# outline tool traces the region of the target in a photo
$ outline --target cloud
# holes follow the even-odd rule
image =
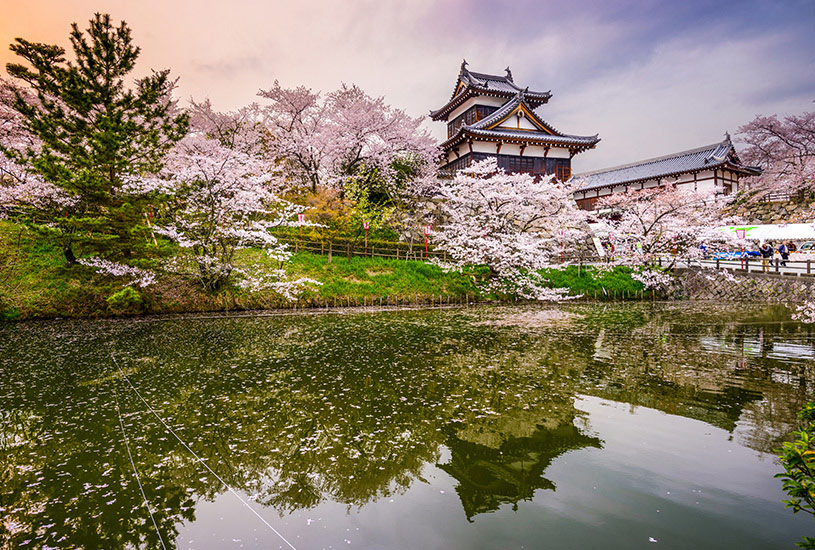
[[[277,79],[285,86],[303,85],[328,92],[344,82],[353,83],[418,117],[448,101],[463,56],[469,60],[471,69],[499,73],[509,64],[518,82],[534,89],[553,90],[553,100],[538,111],[564,132],[587,134],[600,133],[603,140],[596,149],[575,158],[577,169],[589,169],[676,151],[718,140],[726,129],[733,131],[758,113],[799,112],[811,109],[815,91],[815,68],[812,57],[815,11],[811,0],[777,3],[748,0],[741,2],[656,2],[649,0],[558,2],[535,0],[318,0],[299,2],[184,0],[163,3],[111,0],[104,5],[114,18],[128,21],[143,52],[137,68],[141,75],[153,68],[169,68],[180,80],[181,97],[211,98],[217,108],[232,109],[257,100],[256,93]],[[65,45],[71,21],[83,25],[99,7],[93,0],[31,0],[8,4],[0,21],[0,41],[10,42],[16,36]],[[443,123],[426,122],[438,139],[446,136]],[[0,62],[10,61],[10,53],[0,48]]]

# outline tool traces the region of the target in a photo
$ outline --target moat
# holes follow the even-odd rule
[[[804,535],[815,535],[815,521],[784,508],[776,449],[796,423],[796,414],[815,393],[815,328],[791,322],[784,307],[640,303],[521,308],[493,307],[267,316],[18,323],[0,327],[0,540],[2,548],[298,548],[431,549],[588,548],[790,548]]]

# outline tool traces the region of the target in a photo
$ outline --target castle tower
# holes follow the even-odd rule
[[[578,153],[595,147],[600,140],[599,136],[580,136],[565,134],[557,130],[536,114],[535,109],[549,101],[552,93],[532,91],[515,84],[510,69],[502,76],[471,72],[464,60],[451,98],[444,106],[430,113],[432,120],[448,122],[448,139],[441,144],[444,154],[441,171],[441,176],[449,176],[475,162],[497,156],[498,164],[508,172],[524,172],[534,175],[555,174],[559,179],[566,180],[571,176],[571,159]]]

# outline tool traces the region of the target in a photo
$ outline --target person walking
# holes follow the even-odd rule
[[[790,250],[788,243],[783,242],[778,246],[778,251],[781,257],[780,265],[785,266],[787,265],[786,262],[789,258]]]
[[[773,247],[769,244],[765,242],[761,244],[759,250],[762,260],[762,272],[768,272],[769,268],[769,264],[771,260],[774,253]]]

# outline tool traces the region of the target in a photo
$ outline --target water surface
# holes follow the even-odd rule
[[[0,331],[0,543],[7,548],[363,548],[367,549],[644,548],[790,548],[804,535],[815,535],[815,521],[784,509],[774,450],[796,424],[796,413],[814,395],[815,331],[792,321],[784,308],[630,304],[602,306],[577,305],[560,308],[490,308],[289,316],[113,321],[60,321],[6,325]]]

